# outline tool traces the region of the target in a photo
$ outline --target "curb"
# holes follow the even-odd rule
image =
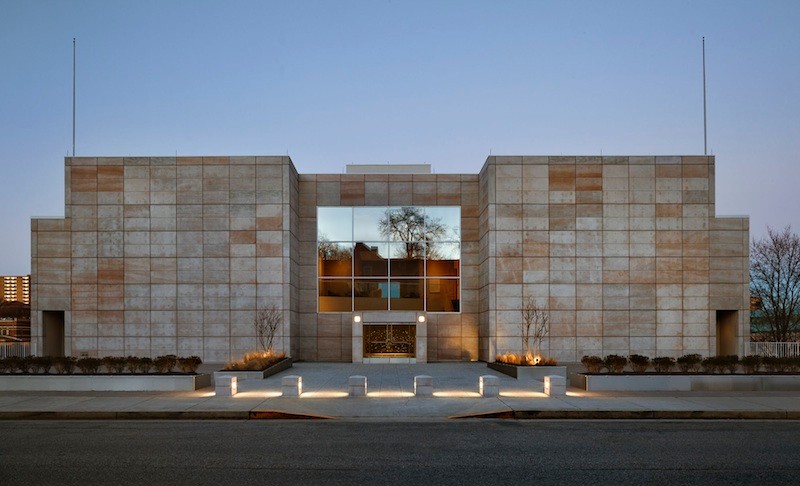
[[[461,415],[440,418],[455,419],[502,419],[525,420],[800,420],[800,411],[771,410],[767,411],[739,410],[681,411],[657,411],[647,410],[631,411],[609,410],[505,410],[493,412]],[[261,410],[263,411],[40,411],[0,412],[0,421],[23,420],[332,420],[334,417],[315,415],[301,414],[279,411]],[[360,417],[337,417],[346,420],[357,419]],[[393,419],[403,419],[394,415]]]
[[[287,412],[273,411],[250,411],[248,418],[254,420],[261,420],[263,419],[272,420],[327,420],[332,419],[332,417],[324,416],[319,416],[303,414],[296,414]]]
[[[505,411],[449,417],[453,419],[507,419],[526,420],[565,419],[574,420],[578,419],[599,420],[690,420],[694,419],[701,420],[800,420],[800,412],[796,411],[772,410],[768,411],[736,410],[726,411],[722,410],[700,411],[652,411],[648,410],[636,411],[596,410],[519,410],[515,411]]]
[[[24,412],[0,412],[0,421],[11,420],[311,420],[328,419],[331,417],[309,415],[275,411],[70,411]]]

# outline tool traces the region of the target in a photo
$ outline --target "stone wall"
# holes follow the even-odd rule
[[[716,350],[716,310],[738,310],[739,350],[749,337],[748,258],[748,218],[714,218],[714,157],[490,157],[481,173],[481,284],[482,336],[489,338],[480,358],[491,359],[496,353],[520,351],[520,309],[525,299],[533,298],[539,306],[549,308],[552,326],[550,336],[544,343],[544,353],[563,361],[574,361],[586,354],[611,354],[680,355],[686,353],[714,354]]]
[[[273,304],[284,311],[284,329],[279,330],[278,347],[288,351],[292,313],[291,272],[291,187],[296,175],[288,157],[66,158],[66,220],[39,219],[32,222],[33,275],[36,286],[32,311],[38,324],[44,310],[65,310],[65,346],[67,354],[154,356],[169,353],[200,356],[209,361],[225,361],[257,347],[251,320],[258,305]]]
[[[735,320],[738,350],[749,337],[748,218],[714,216],[714,157],[518,157],[489,157],[479,174],[298,174],[289,157],[172,157],[66,158],[66,218],[32,220],[32,335],[42,350],[42,311],[63,311],[66,354],[123,355],[198,354],[208,361],[225,361],[257,347],[251,320],[257,307],[272,303],[285,313],[277,345],[299,360],[350,361],[352,357],[352,313],[317,313],[316,211],[318,206],[461,206],[461,313],[428,313],[427,360],[493,360],[497,352],[520,352],[520,310],[528,297],[550,310],[553,330],[544,344],[545,353],[563,361],[575,361],[585,354],[618,354],[677,355],[691,352],[716,354],[718,310],[728,325]],[[380,322],[390,322],[392,315],[374,316]]]

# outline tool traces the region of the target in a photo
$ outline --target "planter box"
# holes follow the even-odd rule
[[[495,362],[487,363],[489,368],[517,379],[530,379],[540,381],[544,381],[544,377],[548,375],[558,375],[566,378],[567,375],[566,366],[521,366]]]
[[[274,364],[270,367],[264,370],[258,371],[223,371],[223,370],[214,372],[215,383],[218,376],[236,376],[238,381],[248,380],[263,379],[283,371],[292,367],[293,362],[293,358],[284,358],[284,359]]]
[[[668,374],[579,374],[582,387],[588,391],[800,391],[800,375],[771,374]]]
[[[211,386],[211,376],[207,374],[187,375],[90,375],[56,375],[17,374],[13,375],[0,375],[0,390],[11,391],[190,391]]]

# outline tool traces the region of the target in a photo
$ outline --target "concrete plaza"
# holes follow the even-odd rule
[[[187,392],[4,392],[0,397],[0,419],[216,419],[315,418],[399,420],[437,419],[459,417],[623,419],[627,418],[676,419],[800,419],[800,392],[588,392],[568,386],[566,396],[550,397],[544,394],[542,382],[531,380],[517,380],[489,370],[484,363],[443,363],[404,365],[377,365],[299,362],[288,370],[263,380],[239,381],[239,393],[233,397],[216,396],[213,387]],[[301,375],[304,391],[300,398],[281,397],[281,378],[287,375]],[[487,374],[498,376],[500,383],[500,396],[484,399],[478,392],[479,376]],[[416,374],[433,376],[434,394],[432,398],[416,398],[413,393],[413,378]],[[348,378],[352,375],[365,375],[368,383],[367,397],[348,398]],[[215,368],[210,365],[204,365],[210,372]]]

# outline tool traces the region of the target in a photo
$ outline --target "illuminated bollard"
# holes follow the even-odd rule
[[[414,377],[414,392],[415,396],[420,397],[433,397],[433,388],[432,377],[427,375],[418,375]]]
[[[349,397],[362,397],[366,396],[367,390],[367,380],[366,376],[355,375],[349,377],[348,383],[349,393]]]
[[[562,376],[556,375],[548,375],[544,377],[544,393],[549,396],[566,395],[566,378]]]
[[[482,375],[479,379],[479,392],[482,397],[497,397],[499,394],[499,377],[492,375]]]
[[[282,386],[282,396],[287,397],[299,397],[302,393],[302,380],[301,376],[293,375],[289,375],[284,377],[283,377],[281,382]]]
[[[215,392],[216,396],[235,396],[238,391],[237,380],[237,376],[220,376],[215,379]]]

